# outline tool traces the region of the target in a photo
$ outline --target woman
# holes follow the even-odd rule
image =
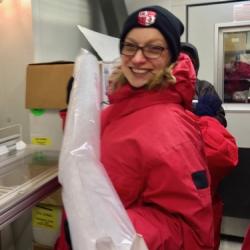
[[[213,215],[211,206],[210,189],[213,195],[221,179],[232,167],[236,166],[238,158],[237,147],[235,140],[218,121],[212,117],[206,116],[197,117],[189,111],[194,93],[195,73],[189,58],[183,54],[179,55],[180,49],[180,37],[183,31],[183,24],[168,11],[158,6],[151,6],[137,11],[128,17],[123,29],[120,46],[121,54],[121,64],[113,73],[111,77],[110,106],[102,113],[102,135],[101,139],[102,153],[102,161],[136,229],[138,233],[142,234],[150,250],[201,249],[213,249]],[[54,249],[70,249],[70,240],[66,219],[63,224],[61,234]],[[212,186],[208,183],[206,161],[208,164]],[[214,223],[218,223],[218,218],[214,217]]]
[[[103,111],[102,118],[101,153],[101,160],[114,186],[120,197],[137,232],[144,237],[149,250],[204,250],[213,249],[213,225],[210,190],[207,166],[200,131],[195,118],[186,110],[191,109],[196,76],[191,61],[185,54],[180,54],[180,37],[183,32],[183,25],[180,20],[164,8],[157,6],[149,6],[136,11],[129,16],[124,25],[120,41],[121,63],[111,81],[109,98],[111,105]]]

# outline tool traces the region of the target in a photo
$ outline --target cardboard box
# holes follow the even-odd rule
[[[74,62],[51,62],[49,63],[29,64],[27,68],[26,77],[26,108],[33,109],[62,109],[66,108],[67,84],[73,73]]]

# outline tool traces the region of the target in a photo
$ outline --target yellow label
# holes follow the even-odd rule
[[[32,210],[32,222],[33,226],[38,227],[45,228],[56,229],[58,228],[58,224],[57,217],[58,219],[57,212],[58,214],[58,209],[54,208],[51,206],[35,206]]]
[[[33,137],[31,143],[32,141],[32,144],[36,145],[40,145],[44,146],[51,145],[51,139],[46,137]]]

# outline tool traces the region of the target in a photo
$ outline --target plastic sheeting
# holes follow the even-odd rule
[[[62,148],[59,163],[59,180],[63,187],[63,200],[67,216],[69,222],[70,232],[74,250],[136,250],[148,250],[143,240],[135,231],[120,200],[115,191],[99,159],[100,118],[101,102],[101,90],[100,69],[96,58],[91,54],[83,50],[76,61],[74,75],[75,79],[72,90]]]

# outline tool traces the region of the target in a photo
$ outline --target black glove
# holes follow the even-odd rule
[[[214,95],[205,95],[198,98],[198,102],[195,109],[195,113],[199,116],[207,115],[208,116],[215,116],[220,108],[221,108],[222,102],[220,98],[218,96]]]

